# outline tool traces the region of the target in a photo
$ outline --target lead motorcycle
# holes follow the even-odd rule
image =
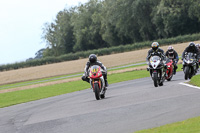
[[[100,66],[96,65],[92,66],[89,70],[89,72],[90,84],[92,88],[94,93],[95,93],[95,97],[97,101],[98,100],[105,98],[105,94],[106,90],[104,77],[103,76],[104,72],[101,68]]]
[[[193,75],[194,76],[195,75],[197,71],[197,66],[196,68],[197,62],[196,57],[195,59],[196,54],[192,53],[188,52],[190,53],[186,53],[185,56],[185,58],[183,60],[183,64],[182,62],[183,66],[183,70],[185,75],[184,76],[185,80],[189,79],[187,78],[191,79]]]
[[[150,74],[154,83],[154,86],[157,87],[159,86],[157,85],[162,86],[163,86],[164,80],[165,82],[166,69],[165,69],[161,58],[157,55],[155,54],[157,53],[152,53],[148,63],[149,64],[149,68],[146,70],[150,71]]]

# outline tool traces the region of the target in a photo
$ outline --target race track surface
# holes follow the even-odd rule
[[[183,72],[178,72],[170,82],[166,81],[164,82],[164,86],[160,87],[154,87],[153,83],[150,77],[113,84],[110,85],[106,94],[106,98],[102,100],[95,100],[95,96],[91,89],[53,97],[17,105],[0,109],[0,133],[132,133],[138,130],[156,127],[170,123],[184,120],[193,117],[200,116],[200,89],[185,86],[178,83],[185,82],[183,76]]]

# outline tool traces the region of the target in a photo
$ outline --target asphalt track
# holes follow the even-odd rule
[[[156,127],[170,123],[184,120],[193,117],[200,116],[200,89],[189,87],[179,83],[185,82],[183,76],[183,72],[178,72],[170,82],[165,81],[163,87],[154,87],[150,77],[113,84],[109,86],[105,99],[96,101],[91,89],[81,91],[30,102],[0,109],[0,133],[103,133],[132,133],[138,130]]]

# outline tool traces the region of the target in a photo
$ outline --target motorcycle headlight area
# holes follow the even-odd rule
[[[186,60],[186,63],[189,64],[193,62],[193,59],[189,59],[191,60]]]

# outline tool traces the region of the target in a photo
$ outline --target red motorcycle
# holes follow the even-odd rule
[[[95,94],[96,100],[99,100],[101,97],[101,99],[105,98],[105,94],[106,90],[105,85],[105,81],[103,75],[104,70],[103,72],[101,68],[101,67],[97,65],[95,65],[91,67],[89,71],[89,75],[91,87],[92,87]]]
[[[173,76],[173,70],[174,72],[173,64],[173,60],[168,58],[167,57],[166,63],[167,67],[165,80],[166,78],[167,81],[171,81],[171,80]]]

